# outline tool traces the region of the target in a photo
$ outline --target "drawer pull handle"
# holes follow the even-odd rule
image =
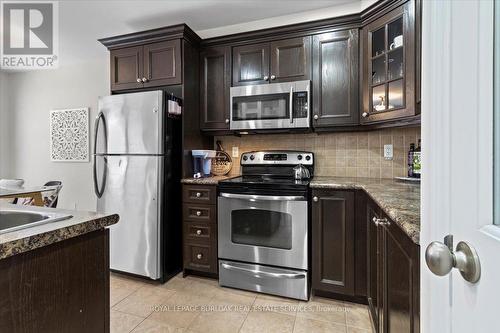
[[[201,197],[201,193],[199,192],[197,192],[196,195],[197,198],[200,198]]]
[[[197,216],[201,216],[202,214],[202,212],[201,211],[197,211],[196,214]]]
[[[197,235],[201,235],[202,234],[202,230],[198,229],[196,232]]]
[[[199,254],[197,254],[196,258],[199,260],[201,260],[203,256],[202,255],[200,252]]]

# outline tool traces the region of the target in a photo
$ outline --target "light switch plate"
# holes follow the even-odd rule
[[[387,160],[392,160],[393,158],[393,145],[391,144],[388,144],[384,145],[384,158]]]
[[[238,158],[239,156],[239,148],[237,146],[233,146],[232,149],[232,157],[234,158]]]

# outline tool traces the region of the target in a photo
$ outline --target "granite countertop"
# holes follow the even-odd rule
[[[227,176],[214,176],[202,178],[187,178],[181,179],[181,183],[185,184],[200,185],[217,185],[220,181],[237,177],[238,176],[231,176],[225,175]]]
[[[420,228],[420,184],[411,183],[387,179],[354,178],[340,177],[314,177],[310,184],[311,188],[322,189],[320,188],[337,189],[362,189],[373,199],[394,222],[398,224],[407,235],[417,244],[419,244]]]
[[[49,208],[28,206],[5,204],[0,204],[0,211],[4,208],[28,211],[45,212],[54,212],[73,216],[68,219],[51,222],[5,233],[0,235],[0,260],[8,257],[52,244],[61,241],[110,226],[118,222],[119,218],[118,214],[111,214],[107,215],[90,212],[71,211],[67,210]]]

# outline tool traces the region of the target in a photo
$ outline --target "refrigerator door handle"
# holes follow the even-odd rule
[[[99,112],[99,113],[95,121],[94,138],[94,143],[93,166],[93,172],[94,190],[97,197],[101,198],[104,192],[105,187],[106,183],[107,171],[107,160],[104,156],[104,165],[103,178],[101,184],[101,189],[99,186],[97,179],[97,158],[98,134],[99,126],[102,119],[103,127],[105,144],[104,145],[104,154],[107,153],[107,132],[106,121],[103,112]]]
[[[95,193],[98,198],[101,198],[104,192],[105,187],[106,183],[107,173],[107,158],[103,156],[104,163],[104,167],[103,176],[100,188],[97,179],[97,161],[96,161],[99,156],[95,155],[93,157],[93,171],[94,191]]]
[[[95,122],[94,131],[94,145],[93,154],[96,155],[97,153],[98,140],[98,136],[99,126],[102,119],[103,126],[104,136],[104,150],[105,150],[103,154],[107,154],[107,146],[108,142],[107,135],[107,131],[106,120],[104,116],[104,114],[101,110],[96,118]]]

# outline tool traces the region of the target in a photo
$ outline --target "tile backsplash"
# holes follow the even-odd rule
[[[407,175],[407,153],[411,142],[416,144],[420,136],[420,127],[413,128],[387,129],[365,132],[350,132],[317,134],[313,133],[307,134],[278,134],[231,136],[216,136],[213,141],[220,140],[225,150],[231,155],[232,147],[238,147],[240,153],[256,150],[302,150],[315,152],[315,176],[337,176],[383,178],[390,178]],[[385,144],[393,144],[393,160],[385,160],[383,153],[383,148]],[[239,158],[233,157],[233,167],[229,175],[236,175],[240,174]]]

